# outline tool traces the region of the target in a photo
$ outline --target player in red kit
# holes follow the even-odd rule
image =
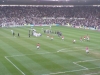
[[[49,37],[49,34],[47,34],[47,37]]]
[[[40,48],[40,44],[38,42],[37,47],[38,50]]]
[[[51,36],[51,40],[53,40],[53,36]]]
[[[89,49],[90,48],[86,47],[86,53],[89,53]]]
[[[86,40],[86,36],[84,36],[84,42]]]
[[[64,36],[62,36],[62,40],[64,40]]]

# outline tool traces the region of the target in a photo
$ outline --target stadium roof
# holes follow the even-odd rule
[[[0,0],[0,5],[99,5],[100,4],[100,0]]]

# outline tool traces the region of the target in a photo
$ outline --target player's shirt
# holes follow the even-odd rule
[[[88,50],[88,47],[86,47],[86,50]]]
[[[84,36],[84,39],[86,39],[86,36]]]
[[[39,49],[40,45],[41,44],[37,44],[37,49]]]
[[[89,52],[89,50],[87,46],[86,48],[86,52]]]
[[[40,44],[37,44],[37,46],[40,46]]]
[[[64,39],[64,36],[62,36],[62,39]]]
[[[49,35],[46,36],[49,37]]]
[[[53,36],[50,38],[53,39]]]

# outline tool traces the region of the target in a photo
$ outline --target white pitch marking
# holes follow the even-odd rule
[[[62,52],[70,52],[81,51],[79,50],[69,50],[65,51],[59,51]]]
[[[93,60],[88,60],[82,61],[72,62],[75,64],[88,70],[89,69],[83,66],[78,64],[78,63],[83,62],[93,61],[100,60],[100,59],[95,59]],[[100,67],[96,67],[96,68],[100,68]],[[90,69],[92,69],[91,67]]]
[[[6,60],[10,62],[16,69],[22,73],[22,75],[25,75],[25,73],[19,69],[16,65],[5,56]]]
[[[57,74],[64,73],[66,72],[58,72],[56,73],[51,73],[48,75],[53,74]]]
[[[93,59],[95,60],[90,60],[78,61],[75,63],[84,62],[93,61],[100,60],[100,59]]]
[[[88,70],[100,68],[100,67],[91,68],[87,68],[81,65],[77,64],[77,63],[81,62],[85,62],[92,61],[100,60],[100,59],[93,59],[95,60],[91,60],[81,61],[73,62],[74,64],[79,66],[85,69],[74,70],[70,71],[59,72],[46,74],[41,74],[44,75],[53,75],[62,73],[73,72],[79,71]]]
[[[32,54],[28,54],[18,55],[6,56],[7,57],[12,57],[23,56],[30,55],[43,54],[47,54],[60,52],[71,52],[78,51],[82,51],[80,50],[72,50],[62,51],[66,49],[61,49],[56,52],[50,52],[40,53]]]
[[[32,55],[37,55],[35,54],[24,54],[22,55],[18,55],[6,56],[4,57],[14,57],[21,56]],[[36,53],[39,54],[48,54],[52,52],[47,52],[45,53]],[[55,53],[54,51],[53,53]]]
[[[83,51],[83,49],[81,50],[66,50],[66,51],[63,49],[64,50],[59,50],[56,52],[71,52],[79,51]],[[85,49],[84,48],[84,50],[85,50]]]
[[[69,50],[65,51],[67,48],[61,49],[56,52],[65,52],[76,51],[87,50],[85,48],[81,47],[74,47],[77,48],[83,48],[80,50]],[[88,50],[92,50],[94,49],[90,49]],[[68,48],[68,49],[69,49],[70,48]]]
[[[40,53],[32,54],[28,54],[18,55],[6,56],[7,57],[12,57],[23,56],[30,55],[43,54],[48,54],[53,53],[57,53],[58,51],[56,52],[50,52]],[[77,51],[81,51],[79,50],[69,50],[67,51],[59,51],[60,52],[70,52]]]
[[[80,69],[78,70],[74,70],[61,72],[52,73],[46,74],[41,74],[44,75],[53,75],[63,73],[74,72],[83,71],[88,69]],[[95,67],[97,68],[89,68],[88,70],[100,68],[100,67]]]
[[[69,71],[59,72],[46,74],[41,74],[44,75],[50,75],[61,74],[69,72],[74,72],[86,70],[87,69],[78,69],[80,70],[75,70]]]
[[[85,74],[85,75],[89,75],[100,74],[100,72],[96,73]]]
[[[63,48],[65,49],[61,49],[56,52],[65,52],[76,51],[80,51],[78,50],[69,50],[65,51],[67,48]],[[69,49],[70,48],[68,48],[68,49]]]
[[[59,52],[64,50],[66,49],[61,49],[56,52]]]
[[[93,68],[88,68],[91,69],[96,69],[100,68],[100,67],[97,67]]]
[[[73,72],[85,70],[93,69],[100,68],[100,67],[93,68],[89,68],[89,69],[81,65],[77,64],[79,62],[81,62],[83,61],[79,61],[77,62],[73,62],[73,63],[78,65],[79,66],[84,67],[82,68],[86,68],[84,69],[75,70],[69,71],[59,72],[46,74],[42,74],[42,75],[46,75],[57,74],[69,72]],[[5,56],[5,57],[11,64],[15,65],[11,62],[10,61],[7,57],[14,57],[19,56],[32,55],[36,55],[34,54],[26,54],[22,55],[17,55],[9,56]],[[39,54],[43,54],[54,53],[58,53],[56,52],[47,52],[45,53],[36,53]],[[15,64],[16,68],[18,68],[20,72],[24,75],[26,74],[23,74],[23,73]],[[85,60],[87,61],[91,61],[100,60],[100,59],[97,59],[93,60]],[[71,51],[73,51],[75,51],[74,50],[70,50]],[[75,50],[76,51],[80,51],[79,50]],[[68,52],[69,52],[69,51],[65,51]],[[64,50],[63,48],[62,50]],[[85,61],[84,60],[84,62],[85,62]]]
[[[74,64],[86,69],[87,71],[88,69],[88,68],[78,64],[79,63],[73,62]]]

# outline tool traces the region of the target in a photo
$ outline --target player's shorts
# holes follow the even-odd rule
[[[52,37],[51,39],[53,39]]]
[[[90,52],[88,51],[90,50],[86,50],[86,53]]]
[[[63,37],[62,39],[64,39]]]
[[[48,35],[47,37],[49,37]]]
[[[39,46],[36,47],[39,48]]]
[[[76,42],[76,40],[72,41],[75,42]]]

